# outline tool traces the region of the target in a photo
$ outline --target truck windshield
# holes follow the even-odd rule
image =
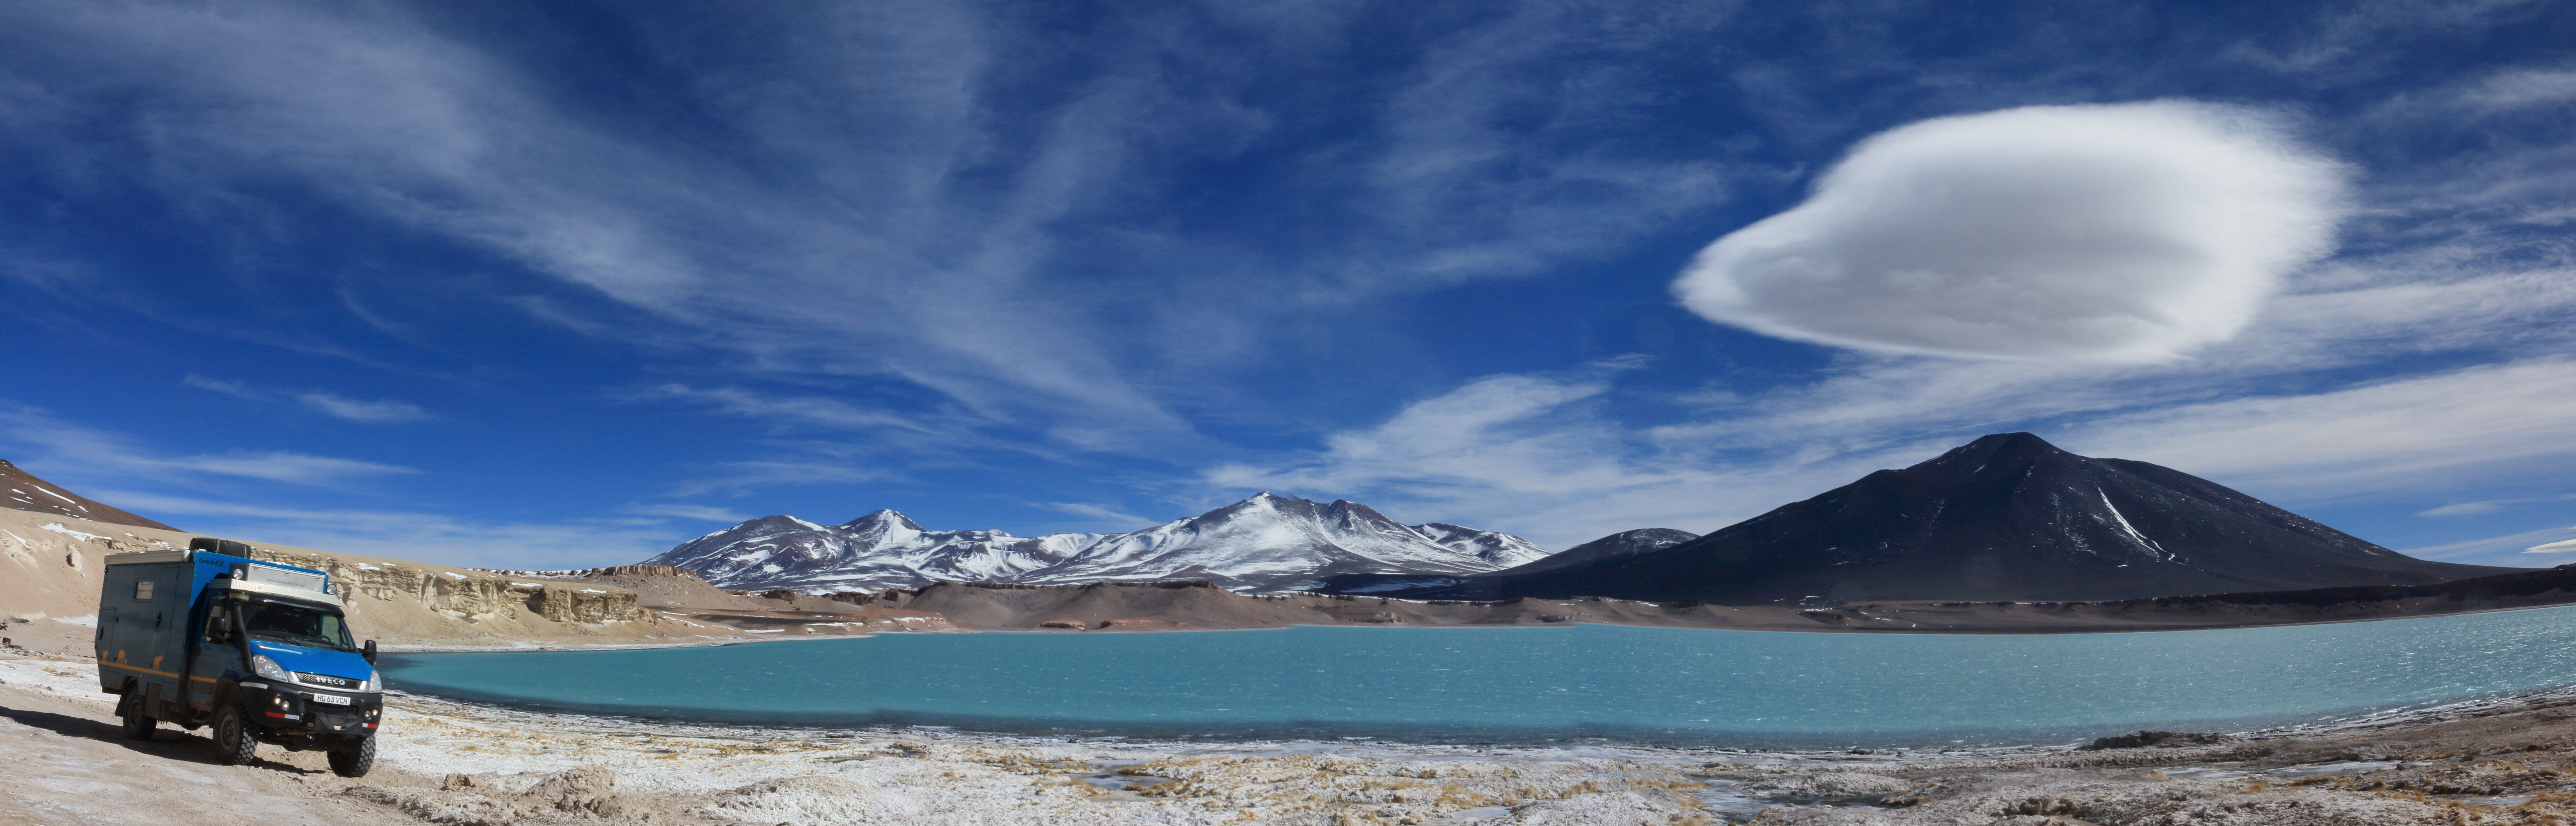
[[[303,647],[339,651],[357,650],[341,615],[310,607],[283,603],[258,601],[243,605],[241,609],[245,632],[253,639]]]

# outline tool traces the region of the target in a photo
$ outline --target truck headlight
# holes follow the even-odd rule
[[[253,655],[250,661],[256,674],[265,678],[286,682],[291,684],[298,681],[288,672],[280,667],[274,660],[264,655]]]
[[[379,673],[371,668],[370,675],[359,690],[367,692],[382,692],[382,687]]]

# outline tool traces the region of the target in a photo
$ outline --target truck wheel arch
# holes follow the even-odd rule
[[[217,683],[212,693],[211,709],[219,709],[228,704],[238,704],[242,699],[238,676],[227,674],[217,679]]]

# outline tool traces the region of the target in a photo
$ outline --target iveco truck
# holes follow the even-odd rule
[[[259,743],[327,752],[330,768],[343,777],[365,776],[373,764],[383,704],[374,640],[355,645],[339,598],[325,572],[248,559],[249,549],[239,542],[195,537],[188,550],[108,554],[95,644],[101,690],[122,696],[117,709],[128,737],[150,740],[163,720],[190,730],[209,725],[218,761],[230,765],[251,762]]]

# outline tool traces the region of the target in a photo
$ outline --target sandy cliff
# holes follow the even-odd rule
[[[739,638],[736,629],[670,623],[643,605],[635,591],[609,584],[543,581],[418,562],[253,542],[253,557],[326,571],[343,591],[353,626],[362,635],[389,646],[542,646],[695,642]],[[17,510],[0,510],[0,613],[10,620],[4,633],[23,647],[86,653],[98,593],[105,557],[114,553],[185,548],[193,534]]]

